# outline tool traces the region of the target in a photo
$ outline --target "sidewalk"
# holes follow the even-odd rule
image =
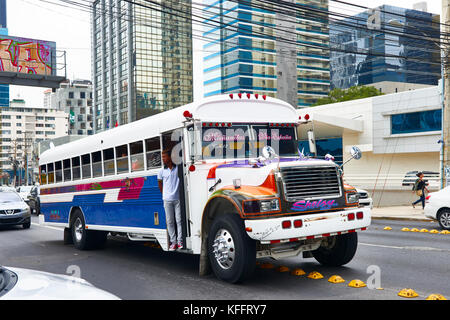
[[[416,208],[412,208],[412,206],[397,206],[373,208],[371,213],[373,219],[381,219],[402,220],[409,220],[428,221],[432,220],[424,216],[423,210],[419,204]]]

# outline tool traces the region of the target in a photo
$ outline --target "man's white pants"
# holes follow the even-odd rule
[[[169,236],[169,240],[171,244],[177,243],[182,241],[182,225],[181,208],[179,200],[174,200],[168,201],[164,200],[164,207],[166,216],[166,220],[167,228]]]

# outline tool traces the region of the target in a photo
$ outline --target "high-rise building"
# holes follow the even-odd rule
[[[30,166],[33,158],[32,154],[33,144],[48,139],[56,138],[67,135],[68,131],[68,114],[64,112],[55,109],[35,106],[27,106],[25,101],[21,99],[14,99],[10,102],[10,106],[2,109],[0,117],[0,125],[1,129],[0,134],[0,146],[1,150],[0,155],[0,168],[2,172],[7,172],[11,178],[16,174],[12,170],[12,165],[13,161],[17,161],[18,168],[24,168]]]
[[[151,2],[140,0],[132,2],[120,0],[97,0],[93,2],[92,27],[92,66],[94,117],[94,132],[102,131],[146,117],[161,111],[192,102],[193,98],[192,43],[191,0],[175,0]]]
[[[73,80],[71,83],[69,80],[62,83],[54,94],[51,89],[44,92],[44,107],[50,108],[62,111],[69,114],[68,131],[68,135],[93,135],[93,115],[92,92],[92,84],[90,80]]]
[[[357,85],[369,85],[374,86],[384,93],[391,93],[437,85],[441,75],[439,40],[440,36],[440,19],[439,15],[418,10],[401,8],[388,5],[383,5],[373,9],[362,12],[354,16],[330,24],[330,40],[332,49],[330,59],[332,88],[339,88],[344,89]]]
[[[0,36],[8,35],[7,22],[7,11],[6,0],[0,0]],[[9,105],[10,93],[10,89],[8,84],[0,84],[0,108],[3,107],[8,107]]]
[[[304,107],[312,104],[318,99],[327,95],[330,86],[329,61],[328,0],[286,0],[281,4],[249,0],[237,1],[226,1],[204,0],[204,28],[203,39],[208,42],[203,46],[204,56],[204,96],[219,94],[242,92],[263,94],[279,98],[297,107]]]

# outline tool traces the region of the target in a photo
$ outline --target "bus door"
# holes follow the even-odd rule
[[[177,130],[163,133],[162,136],[162,151],[167,149],[171,150],[172,160],[177,166],[178,170],[178,175],[180,182],[180,186],[179,193],[181,210],[182,220],[182,224],[183,244],[185,249],[190,249],[186,240],[186,237],[190,237],[190,229],[187,223],[189,218],[187,215],[186,190],[185,185],[186,187],[186,166],[186,162],[184,158],[185,153],[184,149],[182,129]]]

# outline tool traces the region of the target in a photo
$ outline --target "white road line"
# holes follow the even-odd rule
[[[426,247],[410,246],[412,247],[406,246],[401,247],[399,246],[392,246],[375,244],[365,243],[361,243],[361,242],[357,244],[368,246],[377,247],[394,249],[409,250],[428,251],[429,251],[450,252],[450,250],[448,249],[443,249],[430,247]]]
[[[32,222],[31,225],[36,226],[37,226],[50,229],[61,231],[63,231],[63,230],[62,226],[61,228],[49,226],[39,225],[41,224]]]

